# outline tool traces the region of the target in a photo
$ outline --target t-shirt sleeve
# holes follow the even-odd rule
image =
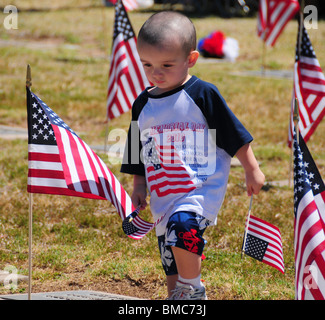
[[[123,160],[121,167],[121,172],[135,175],[145,176],[145,170],[144,165],[141,159],[141,155],[142,145],[140,138],[140,132],[138,124],[138,117],[141,110],[141,98],[138,98],[135,102],[132,109],[132,120],[129,127],[127,138],[124,151]]]
[[[200,108],[204,115],[208,124],[209,128],[215,130],[216,145],[224,150],[232,157],[236,154],[239,149],[244,145],[251,142],[253,138],[243,125],[234,114],[228,106],[224,99],[214,85],[203,82],[206,85],[202,85],[196,101],[197,104]]]

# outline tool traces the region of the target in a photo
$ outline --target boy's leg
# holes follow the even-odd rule
[[[163,235],[158,237],[158,244],[161,257],[162,265],[166,275],[167,285],[168,296],[169,298],[172,294],[172,290],[174,290],[178,279],[178,273],[176,264],[171,247],[167,246],[165,246],[165,236]]]
[[[198,279],[194,282],[196,282],[196,287],[200,286],[201,264],[201,256],[198,255],[177,247],[171,247],[178,271],[179,273],[171,276],[167,276],[167,283],[168,297],[171,297],[176,286],[176,282],[181,279],[186,283],[193,282],[193,279]],[[188,268],[190,264],[191,268]]]
[[[168,294],[168,298],[170,298],[172,294],[172,291],[175,289],[176,283],[178,279],[178,274],[173,274],[175,275],[168,275],[166,276],[167,282],[167,288]]]
[[[193,279],[198,277],[201,273],[201,256],[195,253],[182,249],[178,247],[171,247],[176,262],[178,273],[182,278],[187,279]]]
[[[159,247],[161,255],[162,263],[164,270],[166,274],[167,283],[168,297],[172,297],[171,296],[178,280],[179,280],[179,276],[186,279],[190,279],[195,278],[200,274],[201,270],[201,256],[192,253],[180,248],[171,246],[165,246],[165,237],[161,235],[158,239]],[[189,272],[188,265],[196,266],[193,268],[193,272]],[[177,264],[179,264],[180,274],[179,273]],[[187,256],[190,255],[190,257]]]
[[[165,246],[170,248],[177,272],[173,277],[167,276],[169,298],[176,285],[178,280],[178,287],[181,283],[192,286],[195,288],[202,288],[201,278],[200,280],[201,272],[201,261],[202,252],[204,247],[205,241],[202,237],[205,229],[209,223],[206,219],[193,213],[187,212],[178,212],[171,216],[167,224],[167,229],[165,242]]]

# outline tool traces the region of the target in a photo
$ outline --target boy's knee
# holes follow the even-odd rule
[[[165,245],[170,246],[177,247],[196,254],[201,255],[205,244],[205,241],[202,236],[203,236],[204,229],[200,229],[200,227],[197,215],[195,213],[187,212],[175,212],[170,218],[167,225],[166,236],[166,240]]]

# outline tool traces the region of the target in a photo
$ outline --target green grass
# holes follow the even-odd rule
[[[32,89],[74,130],[90,145],[104,144],[106,104],[106,91],[114,15],[113,8],[100,8],[100,1],[61,1],[57,1],[55,7],[70,7],[49,11],[44,9],[53,6],[51,1],[12,1],[19,9],[19,30],[0,30],[0,124],[26,127],[25,77],[27,64],[31,65],[33,82]],[[33,194],[33,292],[81,289],[88,289],[127,294],[149,299],[164,299],[166,295],[165,277],[162,270],[154,231],[138,242],[127,238],[121,228],[121,222],[114,207],[108,202],[69,197]],[[286,272],[283,276],[279,271],[246,256],[243,260],[240,253],[245,219],[250,204],[245,190],[243,168],[231,168],[227,194],[218,218],[218,225],[205,231],[207,242],[202,273],[210,299],[294,300],[293,205],[293,187],[268,185],[254,200],[252,214],[273,223],[281,229]],[[199,38],[218,28],[239,41],[240,55],[236,63],[205,63],[201,60],[190,72],[217,85],[229,105],[255,138],[252,146],[268,182],[288,179],[290,152],[286,145],[292,86],[291,79],[269,79],[235,74],[249,70],[260,70],[262,45],[256,34],[256,18],[224,19],[213,16],[193,18]],[[27,141],[0,139],[0,271],[8,265],[14,266],[25,276],[28,272],[28,240]],[[293,70],[297,26],[292,20],[274,47],[266,49],[265,64],[267,70],[281,69]],[[325,176],[324,131],[324,120],[307,143],[321,173]],[[309,34],[321,66],[325,67],[325,22],[319,21],[319,30],[310,30]],[[131,177],[119,173],[119,164],[113,164],[105,153],[100,155],[128,192],[132,191]],[[130,12],[130,18],[136,33],[151,12]],[[110,122],[110,129],[127,130],[131,118],[128,113]],[[27,284],[22,282],[16,290],[7,289],[0,283],[0,293],[27,292]],[[150,219],[150,211],[146,209],[145,217]]]

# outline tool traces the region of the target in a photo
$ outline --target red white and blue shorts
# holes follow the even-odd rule
[[[204,217],[191,212],[180,211],[173,214],[168,221],[165,234],[158,237],[158,243],[161,257],[162,265],[167,276],[170,275],[178,274],[175,260],[171,248],[173,246],[177,247],[202,256],[203,250],[206,243],[203,237],[203,233],[211,222]]]

